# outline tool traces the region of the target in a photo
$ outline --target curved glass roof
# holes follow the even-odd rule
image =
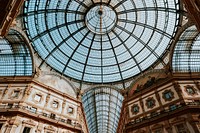
[[[0,38],[0,76],[31,76],[33,71],[32,68],[32,60],[29,49],[28,48],[22,36],[18,32],[14,30],[10,30],[6,38]]]
[[[33,46],[43,60],[53,68],[62,74],[77,80],[95,83],[107,83],[124,80],[134,76],[145,70],[162,57],[169,45],[176,32],[179,21],[179,14],[177,14],[179,7],[179,0],[95,0],[29,0],[25,2],[24,13],[24,23]]]
[[[86,119],[88,124],[89,130],[90,133],[116,133],[116,132],[118,125],[120,115],[122,104],[124,98],[123,97],[119,92],[114,89],[113,89],[106,87],[101,87],[99,88],[95,88],[91,90],[90,90],[83,95],[82,99],[84,110],[86,114]]]
[[[182,34],[177,43],[174,51],[172,63],[173,71],[176,72],[200,72],[200,34],[195,26],[190,26],[192,27],[187,28]]]

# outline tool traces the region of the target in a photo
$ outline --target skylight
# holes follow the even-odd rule
[[[134,76],[144,71],[157,61],[162,59],[162,57],[169,45],[176,32],[179,18],[179,14],[177,14],[177,10],[179,10],[179,0],[96,0],[29,0],[25,2],[24,11],[24,23],[27,30],[28,36],[31,41],[34,48],[45,62],[57,71],[66,76],[81,81],[96,83],[107,83],[125,80]]]
[[[33,68],[31,54],[25,40],[24,39],[20,33],[14,30],[10,30],[8,34],[5,38],[0,38],[0,76],[31,76],[33,73]]]
[[[85,113],[86,113],[86,117],[89,128],[89,132],[92,133],[116,133],[116,131],[118,124],[121,110],[122,104],[124,98],[123,97],[119,92],[114,89],[109,88],[105,87],[98,87],[100,88],[95,88],[90,90],[83,95],[82,99]]]
[[[173,71],[176,72],[199,72],[200,70],[200,49],[200,34],[195,26],[190,26],[192,27],[187,28],[181,35],[177,43],[174,51],[172,63]]]

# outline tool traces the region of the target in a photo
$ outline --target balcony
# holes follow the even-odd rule
[[[152,123],[154,121],[158,122],[159,118],[160,119],[166,118],[169,119],[169,116],[171,116],[179,114],[181,112],[185,111],[189,109],[189,110],[193,109],[199,111],[200,107],[200,101],[196,101],[198,102],[188,102],[183,104],[177,105],[172,108],[166,110],[160,111],[162,112],[151,113],[151,115],[136,119],[135,120],[130,122],[126,124],[126,128],[134,128],[136,127],[144,124],[148,124],[150,122]]]
[[[9,104],[7,105],[0,105],[0,113],[3,114],[3,113],[8,115],[12,115],[12,114],[16,115],[16,113],[23,114],[23,116],[27,116],[33,118],[33,117],[38,119],[42,119],[43,121],[47,121],[51,123],[51,124],[55,124],[56,123],[63,127],[66,127],[67,125],[67,128],[74,129],[80,131],[82,127],[79,123],[75,122],[74,124],[72,121],[73,120],[61,118],[60,117],[56,117],[56,115],[54,114],[46,114],[48,113],[38,111],[34,108],[32,108],[27,106],[23,106],[17,105]]]

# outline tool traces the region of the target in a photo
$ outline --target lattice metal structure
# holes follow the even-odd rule
[[[6,38],[0,38],[0,76],[32,76],[33,72],[32,59],[29,48],[28,47],[20,33],[14,30],[10,30]]]
[[[179,39],[179,40],[176,45],[173,55],[172,63],[172,67],[174,72],[200,72],[200,34],[195,26],[190,26],[192,27],[187,28],[182,34]]]
[[[114,89],[106,87],[100,87],[98,88],[94,88],[88,91],[83,95],[82,99],[85,113],[86,113],[86,117],[89,128],[89,132],[92,133],[116,133],[116,130],[117,128],[120,115],[122,104],[124,98],[123,97],[119,92]]]
[[[71,78],[81,81],[93,83],[111,83],[125,80],[131,78],[147,69],[155,63],[159,61],[163,63],[162,58],[169,47],[172,39],[175,35],[179,21],[179,0],[98,0],[29,0],[25,2],[24,9],[24,22],[28,36],[31,41],[34,48],[42,59],[46,63],[60,73]]]

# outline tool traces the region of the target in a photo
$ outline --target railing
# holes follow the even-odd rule
[[[146,121],[148,121],[153,118],[160,116],[163,116],[171,112],[177,111],[178,110],[184,107],[188,107],[191,106],[189,107],[194,106],[200,106],[200,101],[196,102],[186,102],[186,103],[174,106],[172,106],[174,107],[166,110],[160,111],[162,112],[157,112],[153,113],[149,116],[146,116],[142,118],[135,119],[135,120],[130,122],[125,125],[128,126],[129,126],[139,123]]]
[[[6,111],[11,111],[17,109],[22,109],[24,111],[28,111],[30,113],[35,114],[39,116],[44,117],[55,120],[55,121],[60,122],[76,127],[82,128],[82,126],[78,123],[75,122],[74,124],[70,119],[65,119],[57,117],[56,116],[55,114],[46,114],[48,113],[38,111],[34,108],[28,106],[14,105],[9,104],[7,105],[0,105],[0,109],[6,109]]]

